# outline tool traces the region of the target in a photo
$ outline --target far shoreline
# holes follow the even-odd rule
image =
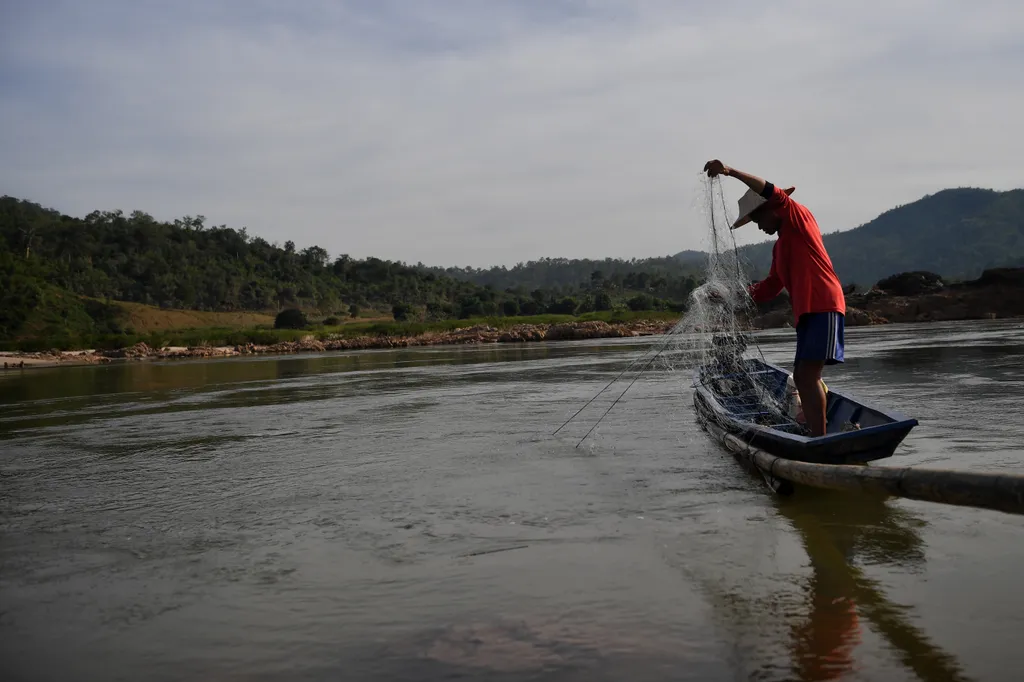
[[[298,341],[285,341],[273,344],[248,344],[229,346],[170,346],[152,349],[143,342],[127,348],[106,351],[89,349],[65,351],[21,352],[0,352],[0,375],[19,370],[91,366],[155,360],[217,359],[252,356],[280,356],[339,351],[386,350],[423,347],[507,345],[614,338],[642,338],[667,335],[678,323],[679,319],[669,320],[661,319],[651,320],[638,319],[612,324],[598,321],[591,321],[545,325],[519,325],[505,329],[475,325],[441,333],[430,332],[406,337],[390,337],[384,336],[318,340],[312,334]],[[895,322],[862,315],[860,309],[851,309],[854,318],[847,323],[850,327],[905,325],[978,320],[1001,321],[1024,320],[1024,316],[1002,316],[967,317],[955,319],[920,319]],[[756,318],[749,331],[763,331],[790,327],[792,322],[777,314],[770,313]]]
[[[319,339],[311,333],[296,341],[283,341],[271,344],[254,344],[151,347],[142,342],[123,349],[25,352],[0,352],[0,363],[4,370],[84,366],[146,360],[222,358],[263,355],[286,355],[318,352],[398,349],[402,348],[534,343],[544,341],[567,341],[606,338],[634,338],[665,335],[678,323],[678,319],[636,319],[625,322],[610,323],[594,320],[568,323],[514,325],[504,329],[483,325],[473,325],[444,332],[428,332],[405,336],[364,336],[353,338],[333,338]]]

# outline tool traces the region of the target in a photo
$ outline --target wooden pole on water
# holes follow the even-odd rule
[[[1024,476],[1015,474],[994,474],[907,467],[892,467],[849,465],[831,465],[802,462],[776,457],[762,450],[750,446],[734,435],[726,432],[714,424],[708,423],[705,427],[731,451],[769,477],[811,487],[882,494],[938,503],[994,510],[1012,514],[1024,514]]]

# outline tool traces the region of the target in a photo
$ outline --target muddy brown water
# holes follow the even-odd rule
[[[601,398],[555,438],[551,432],[657,338],[128,364],[0,374],[0,662],[4,680],[949,680],[1017,680],[1024,669],[1024,521],[994,512],[802,490],[790,499],[776,498],[700,431],[694,422],[688,374],[661,365],[644,374],[580,449],[573,447],[625,384]],[[889,463],[1024,473],[1024,323],[999,322],[849,329],[847,365],[826,371],[828,385],[903,411],[922,421]],[[791,330],[759,335],[767,359],[785,364],[794,350]]]

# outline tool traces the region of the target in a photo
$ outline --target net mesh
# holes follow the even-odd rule
[[[720,179],[704,177],[701,187],[700,198],[707,229],[705,282],[691,294],[687,311],[670,335],[670,352],[665,354],[675,369],[688,369],[698,382],[712,390],[723,405],[741,419],[794,432],[804,430],[790,414],[786,383],[773,372],[766,372],[762,366],[748,361],[754,357],[764,360],[751,334],[756,306],[747,292],[749,264],[742,257],[736,242],[730,214]]]
[[[744,262],[737,244],[720,179],[704,179],[700,190],[701,206],[707,225],[707,257],[704,282],[691,293],[687,311],[659,347],[652,347],[635,359],[592,398],[564,422],[552,435],[557,434],[627,373],[633,373],[632,381],[617,396],[578,443],[577,448],[591,434],[642,374],[656,362],[668,372],[687,370],[701,385],[710,389],[723,406],[739,419],[797,433],[808,433],[792,416],[785,378],[751,361],[755,352],[764,360],[751,334],[756,306],[747,292],[749,263]]]

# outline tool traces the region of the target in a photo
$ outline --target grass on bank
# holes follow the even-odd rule
[[[0,351],[17,351],[70,350],[88,348],[107,350],[128,347],[142,342],[153,348],[169,346],[233,346],[251,343],[261,345],[298,341],[310,335],[320,340],[369,336],[409,337],[430,333],[438,333],[476,326],[487,326],[499,329],[506,329],[518,325],[546,325],[597,320],[612,323],[619,323],[643,320],[666,321],[679,319],[680,313],[662,311],[602,311],[577,315],[544,315],[513,317],[485,317],[424,322],[372,321],[348,321],[336,326],[311,325],[304,329],[273,329],[269,324],[249,327],[214,326],[179,329],[156,329],[147,333],[83,334],[73,336],[52,335],[0,343]]]
[[[186,329],[220,328],[225,329],[229,328],[233,329],[264,326],[271,327],[275,321],[272,314],[246,311],[232,312],[222,312],[170,309],[165,309],[139,303],[118,301],[113,303],[122,310],[120,320],[125,329],[131,329],[138,334],[145,334]]]

